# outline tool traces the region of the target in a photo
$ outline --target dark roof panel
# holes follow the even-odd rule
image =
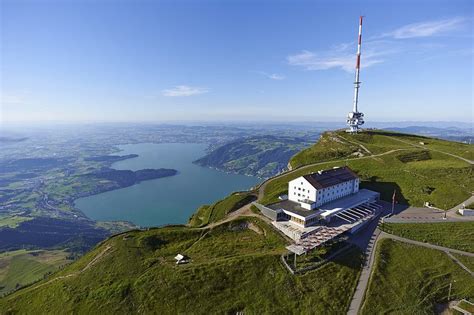
[[[346,167],[341,167],[323,171],[319,173],[315,173],[303,176],[311,185],[317,189],[325,188],[358,178],[358,177],[349,167],[345,166]]]

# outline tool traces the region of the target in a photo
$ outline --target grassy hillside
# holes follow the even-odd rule
[[[241,193],[237,192],[230,195],[223,199],[218,201],[211,205],[204,205],[197,209],[190,219],[188,225],[194,227],[201,227],[206,225],[210,223],[216,222],[223,219],[228,213],[232,212],[249,203],[257,199],[253,193],[249,192],[245,192]]]
[[[317,269],[303,275],[293,276],[283,266],[279,256],[285,251],[285,240],[270,226],[256,218],[240,218],[211,229],[202,227],[225,218],[230,213],[255,199],[256,192],[233,193],[212,205],[201,207],[191,218],[188,227],[174,226],[144,231],[132,231],[110,238],[80,259],[47,279],[0,299],[0,310],[32,314],[39,309],[47,313],[154,313],[232,313],[243,311],[247,313],[301,313],[310,309],[315,313],[342,314],[347,311],[361,268],[361,254],[356,248]],[[429,138],[379,131],[371,131],[352,136],[340,131],[325,133],[317,144],[295,155],[291,161],[293,167],[301,167],[293,172],[269,181],[264,190],[262,203],[276,202],[278,196],[286,192],[288,181],[304,174],[337,166],[349,165],[363,179],[362,186],[381,192],[383,199],[390,200],[394,189],[398,190],[398,202],[420,206],[426,201],[443,208],[448,208],[466,200],[474,189],[473,166],[465,161],[439,151],[445,151],[470,159],[474,147]],[[457,296],[473,297],[472,287],[468,286],[462,270],[442,253],[384,240],[378,249],[377,269],[369,288],[369,298],[363,312],[373,314],[388,311],[403,313],[431,313],[433,303],[446,300],[446,282],[452,278],[458,281],[453,293]],[[448,246],[460,246],[465,250],[470,250],[470,227],[457,228],[459,233],[446,233],[452,229],[410,228],[406,231],[401,224],[403,236],[422,239]],[[192,263],[177,266],[173,258],[178,252],[190,256]]]
[[[472,271],[474,271],[474,257],[467,256],[465,255],[457,254],[453,254],[457,259],[469,269]]]
[[[379,191],[385,200],[390,200],[394,190],[398,191],[398,202],[405,204],[421,206],[427,201],[441,208],[447,209],[458,204],[468,198],[474,190],[474,167],[468,163],[455,157],[436,151],[428,150],[426,146],[449,149],[448,153],[457,152],[474,152],[474,147],[447,141],[381,131],[373,131],[354,135],[349,135],[343,132],[328,133],[308,151],[304,150],[290,161],[294,167],[310,163],[319,163],[313,166],[302,167],[294,172],[272,181],[266,186],[262,203],[268,203],[277,201],[278,196],[287,192],[287,182],[299,176],[331,167],[348,165],[359,174],[362,180],[362,187]],[[337,152],[346,152],[330,162],[323,161],[319,152],[324,152],[327,148],[332,147],[333,143],[338,147],[344,146]],[[418,147],[408,143],[424,142],[425,146]],[[361,146],[354,152],[355,144]],[[357,157],[352,153],[358,152]],[[344,139],[350,139],[350,143]]]
[[[289,160],[294,154],[310,144],[307,137],[299,137],[277,136],[268,135],[266,136],[256,136],[238,139],[213,149],[210,153],[194,162],[200,165],[219,169],[230,172],[261,177],[269,177],[274,175],[286,168]]]
[[[434,314],[435,303],[447,303],[449,284],[453,281],[451,299],[467,298],[474,299],[474,287],[472,283],[472,277],[451,260],[444,252],[417,246],[402,243],[387,239],[382,239],[377,248],[377,258],[374,272],[371,278],[361,314],[381,314],[385,313],[404,314]]]
[[[62,250],[54,250],[46,251],[40,250],[34,251],[19,250],[0,254],[0,296],[11,291],[39,280],[42,279],[45,274],[54,272],[61,266],[71,262],[68,259],[68,253]]]
[[[414,135],[381,130],[369,130],[358,134],[352,135],[348,134],[344,131],[336,131],[324,133],[315,145],[296,154],[290,161],[291,167],[296,168],[305,165],[324,161],[341,159],[374,154],[380,154],[392,150],[406,148],[430,150],[438,150],[458,155],[467,159],[474,160],[474,146],[462,143]]]
[[[243,312],[248,313],[298,313],[310,309],[317,313],[344,313],[348,307],[360,269],[360,252],[352,251],[318,269],[299,276],[293,276],[281,264],[280,255],[284,250],[284,240],[268,226],[257,219],[241,219],[209,230],[180,227],[169,227],[140,232],[136,231],[113,237],[79,260],[48,279],[0,300],[0,309],[13,312],[32,313],[40,309],[47,313],[152,313],[158,310],[161,314],[192,313],[198,314]],[[179,252],[190,256],[192,263],[176,266],[173,258]]]
[[[362,149],[356,144],[351,143],[339,136],[337,132],[324,132],[321,136],[316,145],[314,145],[299,152],[292,157],[289,163],[293,169],[300,166],[323,161],[334,160],[355,154],[361,154]]]
[[[470,222],[428,223],[384,223],[381,228],[386,232],[403,237],[419,241],[426,242],[442,246],[460,250],[474,253],[474,221]]]

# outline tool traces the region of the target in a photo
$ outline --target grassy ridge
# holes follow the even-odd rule
[[[256,200],[256,197],[250,192],[234,193],[221,200],[220,200],[212,205],[204,205],[199,208],[192,216],[189,221],[189,226],[195,227],[199,227],[204,226],[210,223],[216,222],[223,219],[228,213],[232,212],[249,203]]]
[[[467,199],[474,189],[474,168],[466,163],[455,158],[436,152],[431,153],[432,159],[405,163],[398,159],[399,151],[385,155],[349,161],[339,161],[329,162],[299,170],[270,182],[265,188],[265,193],[262,202],[267,203],[278,201],[278,196],[287,192],[287,183],[291,180],[305,174],[323,169],[347,165],[359,174],[362,180],[362,187],[381,192],[382,199],[390,200],[394,190],[398,191],[398,202],[411,205],[421,206],[427,201],[441,208],[450,208]]]
[[[447,222],[445,223],[385,223],[380,227],[386,232],[407,238],[419,241],[426,242],[442,246],[460,250],[474,253],[474,222]]]
[[[299,137],[293,137],[278,135],[267,135],[263,136],[256,136],[241,138],[213,149],[210,153],[194,162],[202,166],[212,167],[230,172],[267,178],[276,174],[287,167],[288,160],[296,153],[310,144],[308,140],[309,136]]]
[[[348,156],[359,150],[358,146],[347,141],[338,136],[337,132],[324,132],[321,136],[317,144],[301,151],[291,158],[289,164],[294,168],[313,163],[324,161],[333,160]]]
[[[62,250],[40,251],[34,251],[18,250],[11,252],[7,252],[0,254],[0,295],[42,279],[45,274],[53,272],[57,270],[59,266],[64,265],[71,261],[67,259],[68,253]]]
[[[435,303],[446,303],[448,296],[449,284],[453,281],[451,299],[466,298],[470,299],[474,298],[474,286],[472,286],[472,278],[443,252],[435,250],[402,243],[388,239],[382,239],[377,248],[377,258],[374,271],[371,278],[361,314],[380,314],[385,313],[408,314],[434,314]]]
[[[161,314],[190,313],[200,314],[219,313],[234,313],[238,311],[249,313],[288,313],[301,312],[310,309],[317,313],[339,313],[347,309],[360,271],[361,256],[359,251],[351,251],[319,269],[296,277],[287,272],[280,260],[280,255],[284,250],[284,241],[273,229],[257,219],[238,219],[208,231],[183,227],[168,227],[141,232],[136,231],[117,236],[109,240],[81,259],[53,276],[63,276],[83,270],[104,248],[110,247],[107,253],[91,267],[77,275],[50,282],[37,289],[33,286],[19,291],[0,300],[0,309],[28,313],[40,309],[44,312],[53,313],[152,313],[159,309]],[[178,253],[185,253],[193,260],[187,265],[176,266],[173,257]]]
[[[362,187],[381,192],[382,199],[390,200],[394,190],[398,191],[398,202],[410,205],[421,206],[427,201],[441,208],[447,209],[458,204],[468,198],[474,189],[474,167],[466,162],[454,157],[435,151],[427,151],[428,147],[435,149],[446,148],[448,153],[457,152],[469,152],[474,153],[474,146],[464,145],[457,143],[418,136],[382,131],[367,131],[353,136],[341,131],[324,133],[318,143],[294,156],[290,162],[294,168],[308,164],[319,163],[318,165],[306,167],[272,181],[266,186],[262,202],[267,204],[278,200],[278,196],[287,192],[287,182],[299,176],[331,167],[347,165],[357,172],[362,180]],[[332,157],[327,163],[328,153]],[[380,156],[371,156],[377,154],[384,154]]]

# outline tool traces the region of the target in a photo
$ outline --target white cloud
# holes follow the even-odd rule
[[[422,22],[409,24],[401,27],[391,32],[382,35],[392,37],[396,39],[403,39],[423,37],[427,37],[445,33],[459,29],[459,27],[463,25],[465,19],[460,17],[453,18],[434,21]]]
[[[278,74],[277,74],[273,73],[275,74],[271,74],[267,76],[269,78],[273,80],[281,80],[285,79],[285,76]]]
[[[325,70],[334,68],[338,68],[348,72],[354,71],[356,58],[355,53],[347,53],[347,47],[344,51],[340,50],[331,51],[320,53],[315,53],[305,50],[297,54],[288,56],[287,60],[290,65],[303,67],[306,70]],[[381,58],[382,53],[376,53],[368,51],[363,54],[362,58],[361,67],[366,68],[384,61]]]
[[[173,97],[189,96],[203,94],[207,93],[210,91],[206,88],[199,87],[195,87],[184,85],[179,85],[170,89],[166,89],[162,91],[162,92],[164,96]]]
[[[269,73],[261,71],[256,71],[256,73],[260,74],[268,78],[268,79],[277,80],[284,80],[286,77],[283,75],[275,73]]]
[[[466,19],[459,17],[455,18],[409,24],[389,32],[374,36],[363,42],[362,45],[361,68],[366,68],[384,62],[387,56],[400,52],[413,51],[420,50],[426,53],[426,49],[420,45],[408,44],[403,39],[434,36],[456,30],[461,27]],[[326,51],[315,52],[304,50],[299,53],[287,56],[287,61],[289,65],[298,66],[306,70],[316,70],[339,69],[349,72],[354,71],[356,59],[356,42],[350,43],[341,43]]]

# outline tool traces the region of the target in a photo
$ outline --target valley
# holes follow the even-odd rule
[[[326,161],[316,153],[309,155],[303,151],[306,163],[265,181],[254,190],[231,195],[211,205],[201,207],[186,227],[181,225],[126,232],[115,236],[101,243],[93,250],[60,272],[39,283],[18,291],[0,300],[0,306],[6,310],[26,312],[39,304],[52,313],[60,307],[84,311],[101,310],[107,313],[128,312],[124,305],[147,312],[160,307],[165,313],[176,309],[186,312],[193,311],[199,313],[253,311],[265,309],[269,312],[284,309],[290,312],[311,308],[342,314],[348,310],[357,285],[365,249],[359,245],[339,255],[315,269],[299,275],[291,275],[280,262],[287,239],[276,231],[260,213],[249,204],[253,200],[268,204],[285,192],[285,183],[301,174],[338,165],[350,165],[362,178],[362,186],[380,192],[382,199],[390,201],[394,187],[397,191],[397,210],[420,205],[427,200],[439,207],[447,209],[469,198],[474,187],[471,177],[472,165],[463,160],[472,157],[472,147],[429,138],[420,138],[416,136],[375,131],[358,135],[346,142],[344,134],[328,133],[313,148],[313,152],[321,152],[320,145],[331,147],[331,140],[340,143],[339,153]],[[447,300],[447,279],[458,279],[459,285],[453,287],[452,296],[474,297],[462,277],[465,272],[460,267],[445,260],[440,261],[436,251],[414,249],[421,264],[430,265],[433,259],[446,266],[443,279],[434,274],[436,285],[425,286],[424,293],[398,308],[408,310],[427,294],[432,298],[423,301],[422,313],[429,313],[436,304]],[[395,308],[377,302],[379,289],[372,289],[378,283],[377,276],[382,265],[378,262],[369,286],[362,313],[385,311]],[[397,264],[398,252],[407,252],[406,245],[390,245],[393,240],[383,240],[377,247],[377,256],[382,255],[386,264]],[[402,235],[437,243],[450,237],[442,235],[426,238],[433,233],[426,229],[410,230],[419,236]],[[178,253],[184,253],[192,259],[187,265],[176,265],[173,258]],[[393,275],[386,273],[388,283],[395,283],[397,275],[404,273],[396,271]],[[467,244],[473,244],[472,233],[460,233]],[[461,230],[470,230],[468,222],[456,222]],[[423,278],[412,277],[413,287],[420,285]],[[298,154],[289,162],[293,165],[301,160]],[[442,149],[447,147],[453,148],[448,155]],[[395,232],[395,223],[386,226]],[[85,282],[91,292],[85,295]],[[178,301],[172,305],[166,304],[169,300]],[[427,144],[419,148],[420,139]],[[185,294],[193,299],[178,298]],[[435,189],[422,189],[427,184]],[[53,295],[61,298],[55,300],[48,298]],[[419,152],[429,151],[429,156]],[[206,292],[213,292],[211,299]],[[258,280],[252,277],[261,275]]]

